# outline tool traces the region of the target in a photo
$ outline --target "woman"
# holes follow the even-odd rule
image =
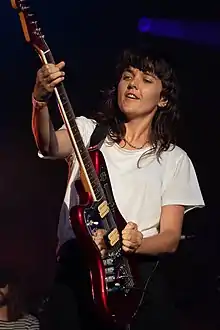
[[[23,329],[32,330],[36,330],[40,329],[39,322],[37,318],[27,313],[24,303],[24,297],[20,282],[18,278],[13,270],[4,268],[0,268],[0,329],[20,330]]]
[[[127,224],[122,232],[122,246],[125,253],[134,253],[139,261],[141,274],[147,284],[145,297],[142,301],[138,312],[131,325],[132,330],[179,328],[179,319],[163,269],[164,259],[160,256],[176,251],[180,239],[184,214],[195,207],[203,207],[204,203],[194,168],[187,154],[175,144],[175,131],[179,113],[177,104],[178,98],[178,91],[176,77],[170,64],[156,52],[149,49],[143,50],[125,51],[119,62],[114,86],[107,92],[105,101],[101,111],[94,120],[79,116],[76,121],[86,146],[89,146],[91,137],[98,124],[108,128],[100,149],[106,162],[116,203]],[[71,162],[68,186],[61,211],[58,232],[60,247],[58,254],[59,273],[56,279],[59,289],[52,291],[51,318],[68,319],[76,329],[82,327],[86,329],[94,322],[94,326],[98,326],[98,319],[93,317],[83,295],[85,287],[79,285],[83,273],[78,265],[83,263],[83,257],[80,257],[69,221],[69,209],[77,203],[77,195],[74,184],[78,177],[79,167],[65,125],[57,131],[54,130],[48,111],[49,100],[54,88],[65,78],[64,61],[56,65],[49,64],[42,67],[38,72],[33,95],[33,131],[37,145],[42,155],[54,158],[66,158]],[[94,234],[94,240],[103,255],[106,251],[102,229]],[[57,328],[62,329],[63,321]],[[58,321],[54,321],[54,326],[58,325]],[[107,326],[100,324],[100,329]],[[77,318],[78,312],[80,316],[80,322]]]

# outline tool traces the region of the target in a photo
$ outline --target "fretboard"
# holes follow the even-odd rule
[[[81,169],[82,170],[91,194],[94,200],[104,200],[105,196],[101,185],[93,165],[91,158],[83,140],[76,122],[76,117],[75,115],[69,99],[63,83],[61,83],[55,88],[55,92],[60,112],[67,129],[70,139]],[[46,63],[55,63],[52,54],[49,49],[44,53],[43,62]]]

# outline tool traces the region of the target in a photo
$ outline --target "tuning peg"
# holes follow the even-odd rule
[[[30,6],[21,6],[21,10],[24,11],[26,11],[30,9]]]

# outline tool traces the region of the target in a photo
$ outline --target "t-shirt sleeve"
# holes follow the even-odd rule
[[[96,122],[83,116],[81,116],[76,118],[76,122],[79,129],[81,135],[83,139],[84,144],[87,146],[89,145],[90,139],[93,132],[95,128],[96,124]],[[56,159],[55,157],[47,156],[43,156],[41,152],[39,151],[38,150],[38,155],[40,158],[47,159]],[[66,125],[64,123],[60,128],[59,130],[66,129]]]
[[[196,173],[193,165],[189,157],[184,153],[174,162],[175,166],[173,166],[173,163],[168,165],[166,169],[165,177],[163,185],[162,198],[162,206],[169,205],[181,205],[185,206],[185,212],[186,212],[196,207],[202,207],[205,205],[200,188]]]
[[[32,330],[40,330],[40,323],[38,319],[36,318],[34,318],[31,325],[29,329]]]

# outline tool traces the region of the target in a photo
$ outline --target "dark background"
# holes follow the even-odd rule
[[[67,176],[67,166],[64,161],[45,161],[38,159],[37,151],[31,131],[31,95],[37,70],[40,66],[40,61],[31,47],[25,42],[17,14],[10,6],[10,1],[3,0],[1,4],[0,16],[1,32],[1,52],[0,56],[1,70],[1,95],[0,146],[1,154],[0,217],[0,264],[5,265],[15,265],[22,273],[26,282],[28,292],[33,299],[48,288],[53,278],[55,256],[57,223],[62,200],[64,196]],[[186,216],[183,233],[188,235],[195,234],[195,239],[181,241],[179,250],[171,259],[169,271],[178,303],[187,316],[197,324],[201,318],[201,323],[211,330],[211,324],[216,326],[219,303],[217,277],[219,273],[219,245],[218,241],[219,217],[217,210],[219,193],[218,188],[219,177],[217,144],[219,128],[218,122],[220,105],[219,97],[220,47],[213,47],[160,37],[150,38],[169,54],[174,64],[181,86],[181,101],[182,119],[179,134],[179,145],[187,151],[195,166],[207,208],[193,211]],[[150,37],[137,31],[138,19],[143,16],[203,21],[219,20],[218,5],[211,1],[203,4],[192,1],[107,1],[72,1],[32,0],[33,6],[56,60],[66,60],[66,87],[77,114],[87,115],[96,108],[100,95],[100,90],[110,83],[117,55],[123,47],[131,46],[139,40],[147,43]],[[61,120],[57,109],[52,109],[51,114],[57,128],[61,124]]]

